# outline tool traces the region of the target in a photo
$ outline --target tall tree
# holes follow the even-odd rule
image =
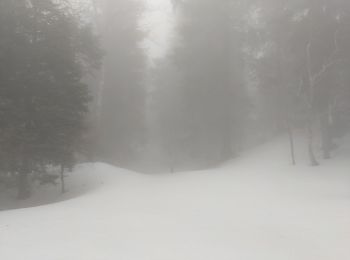
[[[38,172],[38,168],[47,164],[61,165],[70,158],[77,149],[80,138],[83,134],[85,116],[88,111],[89,94],[86,86],[81,81],[85,68],[98,67],[99,53],[94,36],[87,27],[82,26],[67,6],[55,1],[45,1],[33,0],[25,2],[15,2],[6,0],[1,2],[1,19],[0,32],[1,36],[0,53],[1,61],[0,74],[1,86],[0,91],[2,120],[1,121],[1,147],[2,151],[10,161],[12,172],[17,172],[18,178],[19,198],[25,198],[29,196],[29,189],[28,176]]]
[[[243,127],[242,116],[246,111],[246,100],[243,83],[242,74],[238,72],[243,66],[241,42],[239,38],[240,34],[235,30],[232,14],[231,1],[216,1],[208,0],[202,1],[192,0],[183,2],[177,7],[178,17],[178,24],[176,32],[178,41],[167,58],[171,60],[175,67],[174,74],[180,74],[179,82],[176,86],[178,95],[182,95],[179,105],[185,112],[183,122],[187,122],[185,134],[188,141],[193,159],[211,164],[230,158],[238,149]],[[169,132],[181,128],[171,128]],[[174,110],[178,110],[175,105]]]
[[[274,84],[276,89],[261,96],[269,98],[284,89],[290,89],[285,97],[292,102],[285,103],[294,105],[294,119],[299,118],[307,130],[308,143],[307,147],[311,164],[319,165],[315,151],[315,134],[320,133],[324,158],[329,158],[332,145],[333,112],[339,96],[339,87],[336,79],[340,76],[335,72],[347,68],[348,57],[347,52],[349,46],[347,29],[348,19],[347,11],[350,5],[344,1],[318,1],[308,1],[304,0],[294,1],[258,1],[251,1],[252,15],[257,22],[258,31],[254,40],[259,46],[255,60],[259,61],[263,66],[254,66],[257,72],[260,92],[268,87],[272,88]],[[273,98],[267,104],[279,113],[282,106],[278,102],[285,99]],[[268,58],[273,62],[269,72],[266,71]],[[321,126],[318,131],[317,125]],[[271,112],[266,113],[271,116]]]
[[[146,92],[145,83],[146,55],[141,47],[141,43],[144,38],[144,33],[141,29],[140,24],[140,17],[142,13],[142,5],[139,1],[131,0],[102,0],[97,2],[103,18],[100,28],[103,39],[105,51],[103,78],[103,87],[101,93],[101,107],[99,123],[100,151],[102,159],[118,164],[126,166],[138,156],[138,151],[143,144],[145,139],[145,112]]]

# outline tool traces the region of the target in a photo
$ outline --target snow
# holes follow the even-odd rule
[[[116,168],[103,164],[92,164],[82,165],[69,179],[69,188],[74,195],[54,204],[32,208],[0,212],[0,259],[9,260],[208,260],[350,260],[350,183],[349,164],[350,146],[340,150],[334,159],[322,163],[320,167],[311,168],[299,153],[299,165],[295,167],[288,164],[288,148],[286,139],[282,138],[274,142],[263,146],[216,169],[204,171],[170,174],[146,175]],[[78,189],[79,185],[83,180],[85,188]],[[297,148],[302,150],[301,144]]]

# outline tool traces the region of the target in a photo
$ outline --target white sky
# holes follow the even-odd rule
[[[170,35],[172,29],[174,16],[173,15],[173,10],[169,0],[144,0],[147,5],[147,10],[144,16],[142,24],[144,25],[144,27],[148,34],[148,38],[145,42],[145,45],[149,52],[151,58],[158,58],[162,57],[165,53],[167,49],[168,44]]]
[[[173,9],[171,4],[171,0],[137,0],[146,3],[146,11],[143,17],[142,16],[141,24],[143,28],[147,33],[147,39],[145,40],[143,45],[146,49],[151,59],[155,59],[159,58],[163,56],[167,50],[169,39],[174,23],[174,16]],[[84,3],[91,3],[91,0],[70,0],[71,3],[80,5]]]

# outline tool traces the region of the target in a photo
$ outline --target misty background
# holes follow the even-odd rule
[[[350,260],[350,173],[350,0],[0,0],[0,258],[6,260],[105,260],[118,259],[131,260],[233,260]]]
[[[349,5],[347,1],[322,1],[300,0],[296,1],[252,0],[247,1],[211,0],[162,1],[158,0],[136,1],[117,0],[73,1],[46,1],[32,0],[17,2],[2,0],[1,5],[1,117],[1,166],[4,182],[12,182],[18,189],[20,198],[29,197],[31,179],[52,182],[55,177],[47,177],[47,167],[60,166],[62,183],[65,171],[73,168],[74,164],[89,161],[99,161],[144,172],[170,172],[211,168],[241,155],[245,151],[281,135],[286,135],[285,153],[291,155],[286,164],[298,164],[294,141],[295,135],[304,137],[304,148],[312,166],[320,165],[324,159],[331,159],[339,144],[338,140],[349,132],[350,98],[349,64],[350,28]]]

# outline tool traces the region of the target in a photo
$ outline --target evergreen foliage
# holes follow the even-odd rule
[[[24,1],[17,1],[5,0],[0,2],[0,83],[0,111],[1,115],[0,132],[2,162],[1,169],[6,175],[9,171],[18,178],[19,198],[25,198],[29,196],[29,176],[36,174],[47,165],[70,165],[74,163],[74,155],[79,149],[84,131],[84,123],[90,97],[86,86],[81,80],[86,68],[93,69],[98,67],[100,54],[94,36],[89,28],[80,24],[68,7],[57,1],[42,1],[38,0]]]

